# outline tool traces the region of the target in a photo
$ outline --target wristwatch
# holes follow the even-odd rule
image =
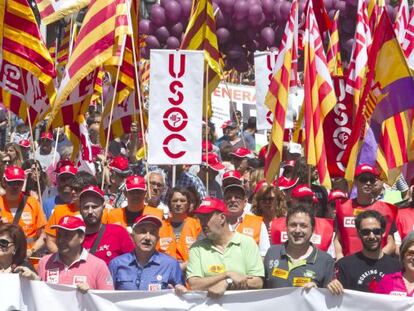
[[[225,279],[225,280],[227,284],[227,288],[231,288],[233,284],[233,280],[229,277]]]

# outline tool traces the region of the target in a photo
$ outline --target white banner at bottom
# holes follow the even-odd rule
[[[297,310],[304,311],[312,310],[319,311],[343,310],[348,311],[361,310],[392,311],[414,310],[414,299],[410,298],[365,293],[347,290],[343,296],[334,296],[324,289],[311,289],[308,293],[300,288],[289,288],[249,291],[229,291],[221,299],[214,299],[207,297],[205,292],[191,292],[181,297],[177,296],[170,290],[154,292],[126,291],[90,291],[86,294],[82,294],[73,287],[49,284],[39,281],[29,281],[20,279],[18,275],[8,274],[1,274],[0,279],[0,310],[39,310],[90,311],[97,310],[112,311],[167,310],[226,310],[245,311],[258,310],[263,311],[286,310],[293,311]]]

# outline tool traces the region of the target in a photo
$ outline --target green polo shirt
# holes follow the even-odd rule
[[[334,277],[334,261],[331,256],[313,246],[313,252],[305,259],[293,262],[286,252],[286,244],[272,245],[269,249],[264,259],[265,271],[265,280],[266,288],[295,287],[300,287],[305,285],[306,283],[313,282],[319,287],[325,287]]]
[[[232,239],[226,247],[223,252],[213,245],[209,239],[205,238],[193,244],[190,249],[188,265],[186,272],[187,279],[193,277],[207,277],[216,275],[228,271],[237,272],[249,276],[253,276],[264,277],[264,268],[262,259],[257,244],[251,237],[235,232]]]

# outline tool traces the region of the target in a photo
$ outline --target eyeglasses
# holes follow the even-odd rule
[[[264,203],[268,203],[266,204],[272,203],[275,199],[275,197],[263,197],[265,198],[261,198],[260,201]]]
[[[361,236],[369,236],[372,232],[375,235],[381,235],[383,232],[384,231],[380,228],[375,228],[371,229],[363,229],[359,230],[359,232]]]
[[[164,186],[164,184],[155,182],[150,182],[150,185],[153,186],[157,186],[159,188],[163,188]]]
[[[365,183],[370,182],[371,184],[376,182],[376,178],[371,176],[362,176],[358,178],[358,181],[362,183]]]
[[[0,248],[7,249],[10,245],[14,244],[13,242],[9,241],[6,239],[0,239]]]

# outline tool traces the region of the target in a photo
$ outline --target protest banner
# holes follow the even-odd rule
[[[151,61],[149,107],[149,118],[148,153],[148,164],[201,164],[201,138],[203,87],[203,51],[151,50]]]

